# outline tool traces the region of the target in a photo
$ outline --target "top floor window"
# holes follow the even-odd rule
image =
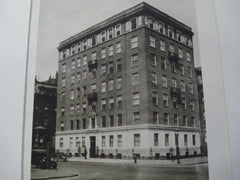
[[[153,19],[151,18],[148,19],[148,24],[149,28],[153,29]]]
[[[105,31],[101,33],[102,39],[101,37],[102,42],[105,42],[106,40],[106,31]]]
[[[160,22],[159,23],[159,29],[160,33],[165,34],[165,28],[164,23]]]
[[[113,55],[113,45],[110,45],[108,48],[108,55],[111,56]]]
[[[182,48],[179,48],[178,50],[178,54],[179,58],[183,58],[183,53]]]
[[[178,32],[176,34],[177,41],[181,42],[181,34],[182,33]]]
[[[150,47],[156,48],[154,47],[156,47],[155,38],[154,36],[150,36]]]
[[[66,64],[62,64],[62,73],[65,73],[66,71]]]
[[[84,40],[83,43],[83,50],[86,50],[87,48],[87,40]]]
[[[119,24],[115,26],[116,37],[117,36],[121,35],[121,25]]]
[[[188,60],[190,62],[191,61],[191,57],[189,52],[187,50],[186,55],[187,62]]]
[[[121,51],[121,42],[118,42],[116,45],[116,53],[120,53]]]
[[[139,37],[135,36],[131,38],[131,48],[135,48],[138,47],[138,38]]]
[[[113,28],[109,28],[111,29],[108,29],[108,39],[112,39],[113,37]]]
[[[73,60],[71,64],[71,68],[74,69],[75,69],[75,60]]]
[[[168,36],[172,38],[174,38],[174,32],[172,27],[170,26],[168,26]]]
[[[136,18],[132,18],[134,19],[131,19],[130,23],[131,21],[131,30],[133,30],[137,28],[137,23]]]
[[[91,60],[95,60],[96,58],[96,52],[93,52],[91,56]]]
[[[92,39],[92,46],[95,46],[96,44],[96,36],[93,36]]]

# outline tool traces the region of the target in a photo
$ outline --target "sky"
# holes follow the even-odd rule
[[[58,53],[57,48],[60,42],[106,19],[143,1],[141,0],[77,0],[40,0],[40,10],[39,19],[37,48],[36,71],[37,79],[41,81],[49,78],[49,76],[54,76],[58,66]],[[199,44],[198,39],[194,0],[145,0],[145,2],[169,15],[190,27],[194,33],[193,41],[194,49],[195,67],[200,66]]]

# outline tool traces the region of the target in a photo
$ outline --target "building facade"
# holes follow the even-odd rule
[[[41,81],[41,82],[36,79],[35,80],[34,101],[33,121],[32,150],[36,150],[41,149],[46,150],[47,144],[50,143],[51,147],[54,148],[55,146],[55,142],[56,120],[57,98],[57,73],[55,78],[53,78],[49,77],[49,79],[45,81]]]
[[[193,33],[189,27],[151,6],[143,2],[87,29],[67,39],[59,44],[59,64],[57,114],[56,133],[56,149],[62,152],[69,152],[73,154],[82,154],[82,147],[86,147],[89,157],[104,156],[131,157],[135,154],[143,158],[154,157],[169,157],[171,153],[176,156],[176,147],[179,146],[181,155],[195,155],[200,153],[200,127],[196,75],[194,67],[192,40]]]

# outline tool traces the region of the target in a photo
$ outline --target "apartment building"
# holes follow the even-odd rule
[[[67,152],[77,156],[82,154],[82,147],[86,147],[89,157],[108,157],[129,158],[136,155],[142,158],[157,157],[155,158],[165,157],[169,158],[170,154],[176,155],[176,147],[179,146],[180,156],[200,154],[200,126],[196,74],[194,67],[193,47],[192,40],[193,33],[191,28],[148,4],[143,2],[87,29],[61,42],[58,47],[59,55],[59,64],[57,107],[56,138],[56,149],[61,152]]]

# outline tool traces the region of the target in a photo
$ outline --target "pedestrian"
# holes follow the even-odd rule
[[[137,155],[135,154],[133,155],[134,159],[134,162],[136,165],[137,161]]]

